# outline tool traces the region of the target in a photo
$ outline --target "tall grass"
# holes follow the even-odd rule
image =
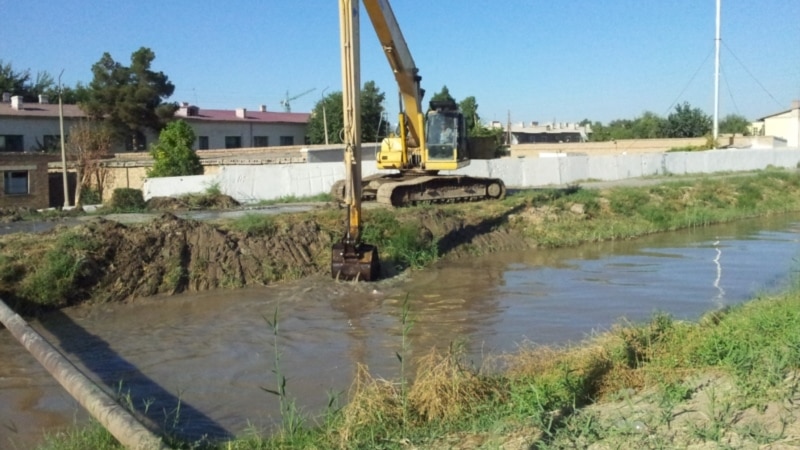
[[[90,260],[88,254],[100,248],[100,242],[93,236],[75,231],[69,231],[59,237],[54,247],[45,254],[43,259],[39,261],[32,274],[22,279],[19,290],[21,295],[42,305],[59,306],[68,305],[83,294],[76,287],[81,276],[85,275]]]

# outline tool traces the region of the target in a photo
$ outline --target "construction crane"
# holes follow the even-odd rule
[[[284,108],[284,112],[291,112],[291,108],[290,103],[292,101],[315,90],[315,87],[306,91],[291,97],[289,96],[289,92],[287,91],[284,99],[279,102]]]

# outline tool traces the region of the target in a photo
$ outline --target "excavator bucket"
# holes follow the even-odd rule
[[[333,278],[341,280],[374,281],[378,279],[380,275],[380,265],[377,248],[375,246],[363,243],[355,245],[343,241],[333,245],[332,249],[331,272]]]

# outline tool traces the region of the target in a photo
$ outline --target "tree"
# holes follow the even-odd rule
[[[447,101],[451,102],[456,103],[455,97],[452,97],[446,85],[444,85],[440,91],[436,93],[432,96],[430,101]]]
[[[383,119],[383,103],[385,99],[385,95],[376,85],[374,81],[368,81],[364,85],[361,91],[360,98],[361,115],[362,121],[361,125],[362,131],[362,142],[377,142],[388,134],[389,128],[389,123]]]
[[[323,144],[326,142],[325,135],[325,129],[327,126],[328,138],[328,142],[338,144],[342,143],[342,138],[341,131],[343,128],[342,91],[336,91],[321,99],[315,106],[309,118],[307,131],[310,144]]]
[[[663,137],[667,126],[667,121],[663,118],[654,113],[646,110],[641,116],[635,119],[632,125],[632,134],[634,139],[651,139]]]
[[[472,96],[467,97],[459,103],[459,108],[464,116],[466,129],[467,129],[468,133],[472,133],[477,127],[481,126],[481,122],[477,112],[478,106],[476,98]]]
[[[195,138],[195,134],[190,125],[181,119],[170,123],[160,132],[158,144],[151,147],[150,153],[154,161],[154,165],[148,172],[148,177],[165,177],[203,174],[203,168],[197,155],[192,148]]]
[[[343,129],[342,91],[336,91],[321,99],[315,106],[310,116],[307,130],[310,144],[325,144],[325,122],[327,122],[328,136],[328,142],[339,144],[343,142],[342,128]],[[385,94],[379,90],[374,81],[369,81],[364,84],[360,95],[362,142],[374,142],[381,137],[389,134],[389,123],[382,118]]]
[[[69,160],[77,175],[77,180],[75,192],[75,200],[76,206],[82,205],[82,193],[83,189],[95,186],[101,200],[103,196],[103,188],[109,180],[112,171],[102,164],[102,159],[109,158],[112,142],[112,133],[107,127],[97,123],[86,121],[81,121],[71,127],[66,149]]]
[[[745,136],[750,135],[750,123],[744,116],[733,114],[728,114],[719,123],[719,132],[722,133],[735,135],[738,134]]]
[[[18,95],[22,97],[24,102],[39,102],[39,95],[51,95],[57,91],[57,86],[53,78],[49,73],[44,71],[38,72],[34,78],[29,68],[21,72],[15,71],[10,63],[4,63],[0,59],[0,92],[7,92],[13,95]]]
[[[174,86],[163,72],[155,72],[149,69],[156,55],[149,48],[143,47],[132,54],[130,67],[126,67],[115,61],[109,53],[104,53],[101,59],[92,66],[93,79],[89,86],[88,99],[82,105],[87,114],[94,118],[106,118],[117,136],[131,143],[132,149],[140,149],[143,144],[139,138],[146,128],[158,133],[178,108],[175,103],[165,103],[163,100],[171,96],[174,91]]]
[[[681,105],[677,105],[674,112],[667,117],[666,128],[666,137],[676,138],[691,137],[700,137],[706,135],[711,131],[712,123],[712,118],[698,108],[692,108],[688,102],[685,102]]]

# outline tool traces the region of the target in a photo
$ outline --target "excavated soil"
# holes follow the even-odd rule
[[[283,280],[330,273],[330,249],[336,237],[312,219],[299,217],[265,236],[251,235],[244,232],[227,230],[210,223],[182,218],[167,211],[146,224],[128,225],[100,218],[72,230],[102,245],[85,257],[74,297],[69,303],[89,299],[104,301],[120,301],[156,295],[270,284]],[[476,248],[488,250],[509,249],[519,245],[522,239],[513,232],[498,226],[494,221],[459,219],[445,216],[435,211],[422,211],[413,217],[420,230],[419,238],[429,242],[437,238],[441,256],[456,257],[469,254],[462,244],[470,244],[471,252]],[[383,265],[383,276],[395,275],[391,261]]]
[[[145,225],[129,226],[102,219],[85,225],[85,231],[103,243],[102,249],[94,254],[85,281],[91,295],[99,300],[114,301],[132,298],[189,291],[200,291],[222,287],[236,287],[265,284],[279,280],[290,272],[294,278],[322,272],[322,255],[330,253],[331,237],[320,230],[318,225],[308,220],[298,222],[271,237],[249,236],[242,233],[226,231],[202,222],[180,218],[170,213],[165,213]]]

